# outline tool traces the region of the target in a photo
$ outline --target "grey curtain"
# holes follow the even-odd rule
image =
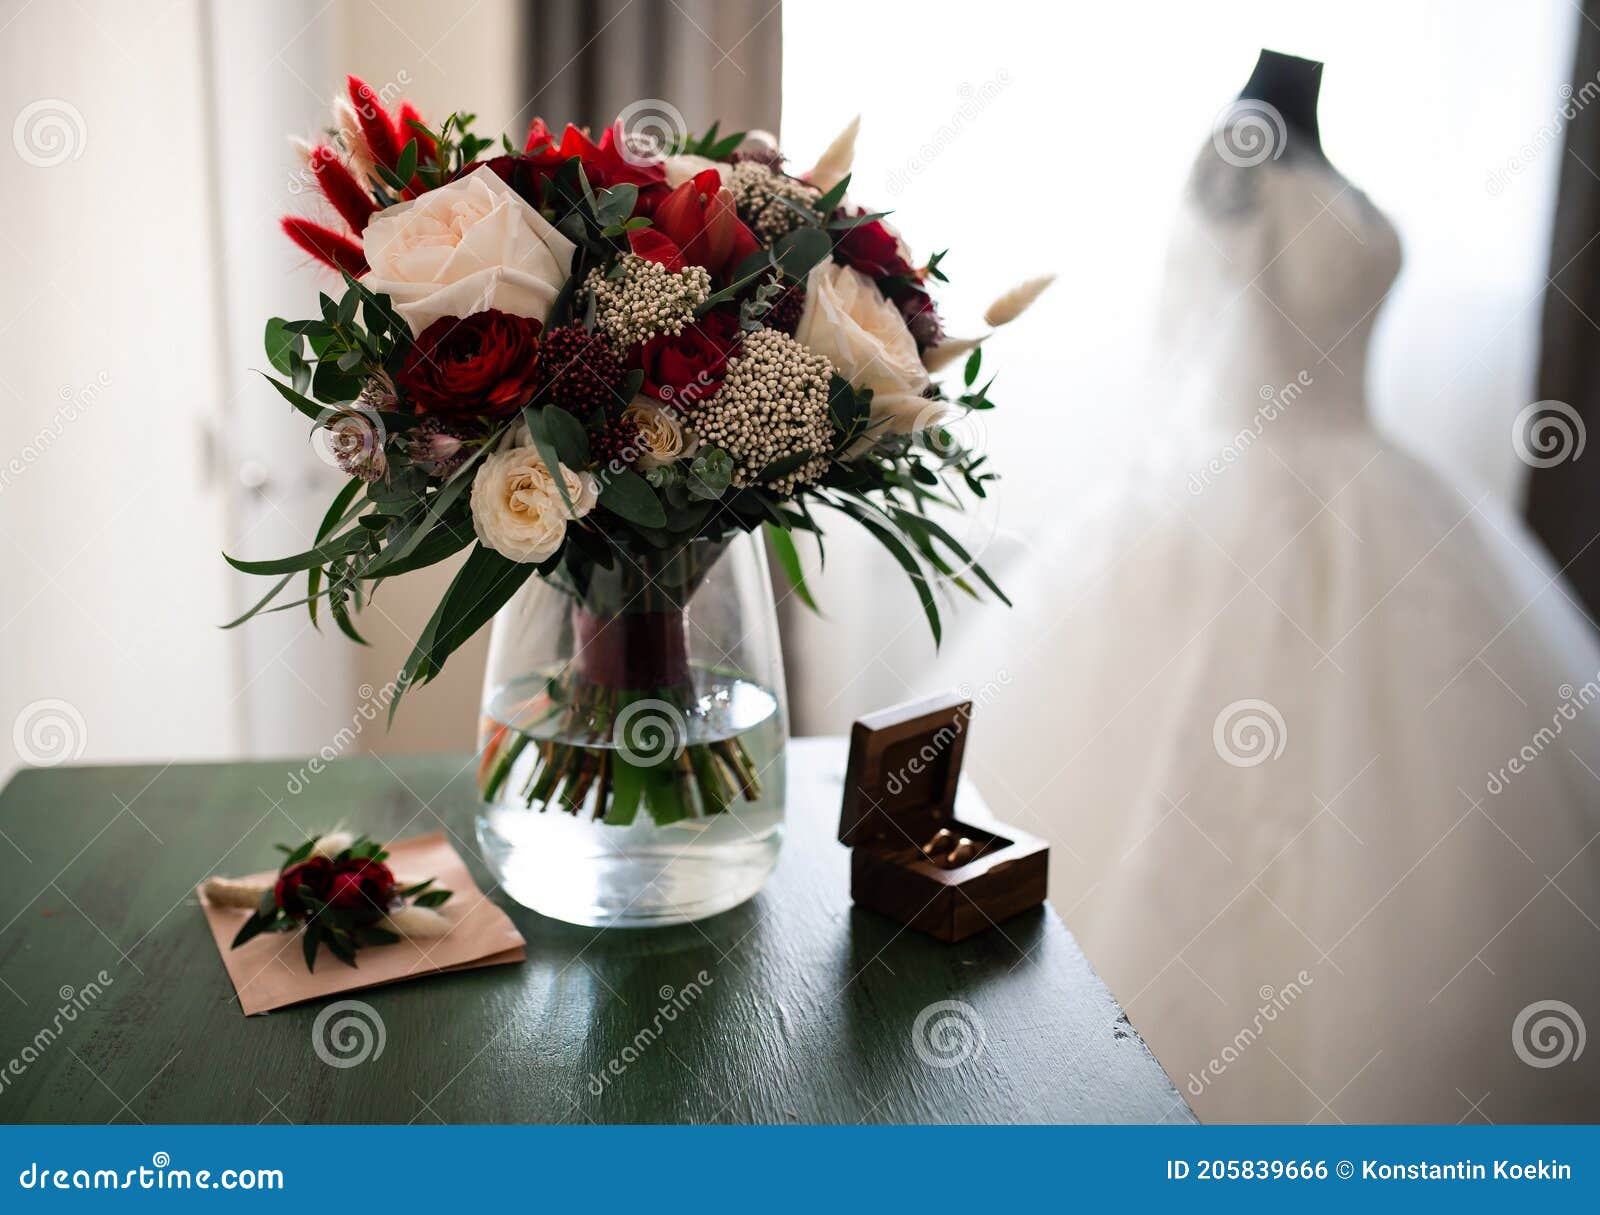
[[[598,132],[630,103],[659,98],[680,111],[691,130],[700,131],[719,119],[724,131],[758,128],[777,131],[781,109],[781,16],[779,0],[530,0],[524,25],[527,54],[525,93],[529,100],[518,122],[541,116],[557,132],[566,121]]]
[[[1549,274],[1552,280],[1544,297],[1537,388],[1538,399],[1564,402],[1578,412],[1585,431],[1585,447],[1578,457],[1533,470],[1529,480],[1526,509],[1530,525],[1543,540],[1594,617],[1600,615],[1600,327],[1600,193],[1600,83],[1600,0],[1584,0],[1578,38],[1558,192]]]

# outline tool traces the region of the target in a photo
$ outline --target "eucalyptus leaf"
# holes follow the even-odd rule
[[[803,281],[811,269],[831,256],[833,242],[826,232],[814,227],[801,227],[785,235],[774,245],[773,255],[787,277],[797,281]]]
[[[622,470],[611,474],[606,478],[598,497],[599,504],[625,520],[644,527],[660,528],[666,525],[666,514],[654,492],[643,478],[629,470]]]
[[[296,365],[295,359],[300,353],[302,335],[289,328],[289,323],[279,318],[271,318],[266,322],[264,343],[268,359],[272,366],[282,374],[292,376]]]
[[[807,584],[803,568],[793,538],[786,529],[769,522],[763,525],[771,549],[793,590],[809,608],[820,616],[822,613]]]

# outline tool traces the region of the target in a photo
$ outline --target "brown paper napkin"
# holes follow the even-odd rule
[[[523,961],[525,940],[504,912],[479,891],[466,867],[443,833],[434,833],[387,845],[390,869],[405,879],[435,878],[439,887],[453,891],[453,897],[437,910],[453,923],[449,932],[438,938],[362,948],[356,953],[357,967],[352,969],[326,951],[320,951],[315,972],[306,971],[298,932],[260,934],[235,950],[229,944],[250,914],[248,910],[212,906],[202,893],[201,905],[245,1015],[253,1015],[302,1002],[433,973]],[[276,874],[252,875],[248,880],[267,882]]]

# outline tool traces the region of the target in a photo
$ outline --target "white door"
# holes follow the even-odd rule
[[[314,464],[302,437],[244,370],[265,361],[246,335],[280,304],[292,258],[278,243],[272,221],[284,202],[282,131],[311,128],[323,102],[295,78],[322,79],[307,31],[315,5],[127,5],[89,0],[76,5],[24,5],[0,34],[0,118],[11,141],[0,148],[0,442],[0,775],[19,763],[199,757],[315,749],[338,714],[317,701],[345,701],[347,674],[327,664],[287,614],[247,634],[218,630],[246,601],[247,587],[219,559],[224,546],[254,554],[298,548],[317,509],[295,473],[295,460]],[[248,455],[274,471],[264,493],[241,490],[236,467]]]

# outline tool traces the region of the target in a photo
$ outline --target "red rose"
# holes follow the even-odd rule
[[[899,241],[881,220],[874,220],[844,230],[835,247],[835,256],[845,264],[873,278],[910,274],[912,269],[901,252]]]
[[[334,864],[326,857],[315,856],[284,869],[274,885],[274,898],[279,908],[296,920],[310,915],[310,908],[300,899],[299,890],[303,887],[320,902],[327,902],[334,875]]]
[[[680,335],[663,334],[651,339],[636,350],[631,362],[643,368],[646,377],[641,392],[654,399],[686,409],[710,397],[719,389],[726,374],[728,358],[738,347],[739,331],[737,316],[729,311],[714,311],[685,328]]]
[[[335,865],[327,902],[341,909],[366,913],[375,919],[382,915],[394,899],[396,883],[393,873],[384,863],[372,859],[352,858]]]
[[[531,398],[535,385],[540,322],[490,309],[464,318],[441,318],[425,329],[408,351],[395,381],[417,413],[458,417],[478,415],[501,416],[512,413]]]

